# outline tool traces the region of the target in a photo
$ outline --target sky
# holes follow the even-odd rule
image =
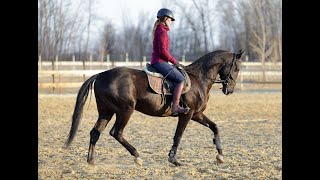
[[[138,20],[138,16],[141,11],[147,12],[154,13],[156,20],[156,15],[157,11],[161,8],[162,5],[161,0],[97,0],[98,8],[97,6],[96,13],[99,17],[106,18],[112,21],[115,25],[120,26],[121,24],[123,13],[127,13],[133,21]],[[135,24],[139,22],[134,22],[133,22]]]
[[[153,15],[156,21],[156,15],[159,9],[163,8],[167,8],[172,10],[176,19],[179,20],[179,14],[174,12],[174,10],[169,7],[163,7],[163,0],[95,0],[95,4],[93,8],[94,10],[94,14],[98,17],[95,21],[90,27],[91,35],[90,41],[95,42],[102,30],[105,23],[111,21],[113,25],[117,28],[121,28],[123,21],[123,15],[127,16],[132,22],[133,25],[138,25],[139,15],[142,12]],[[174,24],[172,28],[174,29]],[[150,19],[150,17],[147,18]]]

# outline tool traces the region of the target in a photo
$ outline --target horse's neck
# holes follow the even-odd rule
[[[202,65],[203,61],[202,62],[198,62],[191,64],[190,65],[186,67],[187,72],[189,72],[197,77],[199,81],[202,86],[203,87],[207,87],[206,92],[209,92],[213,84],[213,80],[217,78],[219,67],[217,66],[214,67],[209,70],[207,70],[203,69],[204,66]]]

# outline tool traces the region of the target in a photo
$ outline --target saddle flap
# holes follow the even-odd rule
[[[173,83],[168,80],[168,79],[163,80],[164,76],[160,73],[158,73],[156,69],[152,67],[149,63],[147,63],[143,70],[147,75],[150,88],[157,94],[172,95],[171,90],[170,90],[165,87],[163,82],[166,81],[166,83],[171,84]],[[191,87],[191,81],[187,73],[183,72],[182,74],[184,75],[187,81],[182,92],[182,94],[183,94],[189,91]],[[183,71],[183,70],[184,69],[180,70]]]

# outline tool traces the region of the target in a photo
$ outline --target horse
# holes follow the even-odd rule
[[[123,131],[135,110],[150,116],[161,117],[173,116],[171,110],[172,96],[166,95],[165,103],[160,95],[150,91],[147,75],[144,71],[136,69],[124,67],[117,67],[94,75],[89,78],[83,83],[78,92],[72,118],[71,128],[66,141],[63,147],[68,148],[73,140],[78,129],[79,123],[81,119],[84,105],[90,92],[94,86],[94,92],[98,114],[98,118],[94,126],[90,132],[90,137],[89,148],[87,158],[87,163],[94,165],[94,149],[100,135],[114,115],[116,115],[116,119],[109,133],[114,138],[123,146],[125,147],[134,158],[134,162],[141,166],[142,161],[136,148],[129,143],[123,136]],[[233,93],[241,63],[241,59],[243,55],[244,51],[233,52],[224,50],[215,50],[201,57],[197,60],[183,68],[188,74],[191,81],[191,87],[189,91],[182,95],[184,101],[190,109],[187,114],[179,114],[174,117],[178,117],[178,122],[173,140],[173,144],[168,155],[168,161],[176,166],[182,165],[177,161],[176,156],[177,150],[184,131],[189,121],[192,120],[212,130],[214,135],[213,142],[216,146],[218,153],[216,157],[217,162],[224,163],[221,142],[217,125],[206,116],[203,112],[206,108],[210,93],[210,90],[214,83],[222,83],[221,89],[226,96]],[[220,80],[215,79],[219,76]]]

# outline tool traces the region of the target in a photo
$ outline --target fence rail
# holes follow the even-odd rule
[[[73,69],[70,67],[74,67],[78,66],[87,68],[92,69],[92,67],[99,67],[103,66],[112,68],[115,67],[127,66],[128,67],[135,67],[140,68],[146,65],[146,61],[124,61],[122,62],[118,61],[112,62],[92,61],[43,61],[39,61],[38,64],[38,69],[41,70],[45,67],[47,68],[54,69],[59,69],[59,67],[66,67],[70,69]],[[282,69],[282,62],[266,62],[265,61],[264,66],[262,62],[245,62],[245,61],[241,63],[242,68],[246,69],[254,67],[258,67],[261,68],[263,67],[267,69]],[[184,61],[180,64],[187,65],[188,65],[192,63],[191,61]]]
[[[65,88],[79,88],[86,79],[93,75],[115,67],[125,66],[140,69],[144,67],[146,62],[142,61],[124,62],[85,62],[84,64],[80,61],[62,61],[53,63],[53,62],[44,61],[38,63],[39,67],[38,72],[38,89],[51,88],[53,92],[58,88],[60,93]],[[260,62],[243,62],[239,75],[236,82],[243,83],[250,83],[254,82],[259,83],[282,83],[282,63],[276,63],[266,62],[264,65]],[[183,65],[187,65],[193,62],[182,62]]]

